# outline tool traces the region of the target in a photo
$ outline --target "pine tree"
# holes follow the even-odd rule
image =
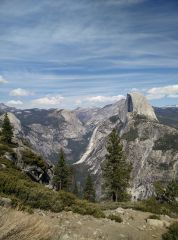
[[[63,150],[61,149],[59,156],[59,160],[54,169],[54,172],[53,183],[57,191],[58,190],[68,190],[70,179],[70,169],[68,165],[66,164],[65,157]]]
[[[157,200],[161,203],[167,202],[168,203],[174,203],[176,200],[177,195],[178,197],[178,185],[176,181],[174,180],[170,181],[167,185],[159,183],[161,182],[157,182],[154,184],[155,190],[155,194],[156,200]]]
[[[108,142],[106,147],[108,152],[105,156],[106,160],[104,164],[103,165],[102,170],[104,181],[104,183],[105,189],[109,195],[110,196],[111,196],[113,201],[120,201],[124,200],[124,199],[127,194],[127,187],[129,186],[129,182],[131,169],[131,164],[127,163],[126,160],[123,150],[123,146],[122,145],[119,137],[116,131],[116,129],[114,129],[109,136]]]
[[[89,200],[87,201],[95,202],[95,191],[92,179],[89,173],[88,176],[87,176],[83,192],[84,199]]]
[[[73,192],[76,196],[79,196],[79,190],[78,189],[77,182],[75,180]]]
[[[13,128],[11,124],[7,113],[6,112],[2,126],[2,130],[1,135],[2,133],[2,139],[4,142],[9,144],[12,143],[13,133]]]

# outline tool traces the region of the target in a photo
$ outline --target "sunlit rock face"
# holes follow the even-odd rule
[[[127,111],[130,112],[134,112],[138,114],[143,115],[153,120],[157,120],[157,118],[154,111],[152,107],[148,102],[145,96],[139,93],[135,92],[127,94],[127,98],[126,103]]]

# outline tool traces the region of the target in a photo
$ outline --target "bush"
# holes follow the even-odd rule
[[[156,141],[155,140],[155,144],[153,150],[160,150],[165,151],[170,150],[177,151],[178,139],[178,134],[165,134],[164,136]]]
[[[124,134],[123,134],[122,138],[128,141],[133,141],[140,136],[138,134],[138,129],[136,128],[131,127],[129,131]]]
[[[38,155],[29,150],[24,151],[20,152],[22,153],[22,158],[24,163],[28,165],[36,165],[45,171],[46,169],[47,171],[47,165],[41,156]]]
[[[15,156],[15,153],[14,152],[9,145],[1,143],[0,144],[0,156],[2,156],[7,152],[8,152],[13,155]]]
[[[159,202],[153,197],[150,198],[137,203],[134,207],[134,209],[146,212],[149,212],[157,214],[165,214],[170,215],[171,213],[170,205],[168,203],[160,204],[160,202]]]
[[[174,181],[169,182],[167,185],[165,185],[161,184],[160,182],[156,182],[155,185],[155,189],[156,199],[161,203],[168,202],[166,203],[171,203],[175,202],[176,198],[178,194],[178,186],[176,182]]]
[[[152,214],[154,215],[150,215],[147,219],[155,219],[160,220],[160,216],[158,215]]]
[[[59,212],[63,210],[71,210],[74,212],[79,213],[85,215],[92,215],[97,218],[104,217],[104,214],[98,205],[93,203],[89,203],[88,201],[84,201],[77,199],[77,197],[71,193],[62,191],[57,192],[47,188],[41,184],[34,182],[27,176],[22,172],[15,168],[14,168],[12,163],[8,165],[10,161],[0,158],[0,164],[3,160],[7,167],[0,171],[0,193],[9,197],[13,198],[13,206],[22,209],[27,207],[30,208],[38,208],[46,210],[50,210],[54,212]]]
[[[78,213],[82,215],[92,215],[97,218],[104,218],[105,216],[101,209],[98,205],[93,203],[89,203],[88,201],[84,200],[77,200],[76,199],[75,204],[72,205],[71,208],[72,211]]]
[[[123,221],[121,217],[118,215],[116,215],[110,214],[107,218],[116,222],[121,223]]]
[[[162,236],[162,240],[177,240],[178,238],[178,222],[173,223],[168,229],[168,232],[163,234]]]

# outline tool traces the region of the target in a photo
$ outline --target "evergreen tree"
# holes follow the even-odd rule
[[[2,130],[1,135],[2,133],[2,139],[4,142],[9,144],[12,143],[13,133],[13,128],[11,124],[7,113],[6,113],[4,118],[2,126]]]
[[[68,165],[66,164],[65,157],[63,150],[61,149],[59,156],[59,160],[54,169],[54,172],[53,183],[56,188],[56,190],[68,190],[70,179],[70,169]]]
[[[108,152],[105,156],[106,160],[104,164],[103,165],[102,169],[104,181],[104,185],[107,192],[112,198],[113,201],[122,201],[127,195],[127,187],[129,186],[129,182],[131,169],[131,164],[127,163],[125,156],[124,157],[123,147],[120,141],[120,139],[116,131],[116,129],[114,129],[109,136],[108,142],[107,145],[107,152]]]
[[[165,186],[166,185],[159,183],[161,182],[157,182],[154,184],[155,190],[156,200],[157,200],[161,203],[167,202],[168,203],[174,203],[176,200],[177,195],[178,197],[178,185],[176,181],[174,180],[173,180],[170,182]]]
[[[89,173],[88,176],[87,176],[83,192],[83,195],[84,199],[89,200],[87,201],[95,202],[95,191],[92,179]]]
[[[76,196],[79,196],[79,190],[78,189],[77,182],[75,180],[73,192]]]

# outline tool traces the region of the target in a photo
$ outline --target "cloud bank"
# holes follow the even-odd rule
[[[41,98],[35,99],[31,102],[35,105],[40,106],[54,106],[59,105],[59,107],[62,102],[63,102],[64,98],[63,97],[59,95],[60,96],[56,95],[58,96],[46,96]]]
[[[178,98],[178,84],[174,85],[170,85],[161,87],[156,87],[152,88],[147,91],[148,95],[147,93],[147,98],[151,100],[154,99],[168,98]]]
[[[8,83],[8,82],[4,77],[0,75],[0,84]]]
[[[10,91],[9,95],[11,96],[22,97],[29,96],[33,95],[33,92],[31,91],[20,88],[16,88],[18,89],[14,89]]]

